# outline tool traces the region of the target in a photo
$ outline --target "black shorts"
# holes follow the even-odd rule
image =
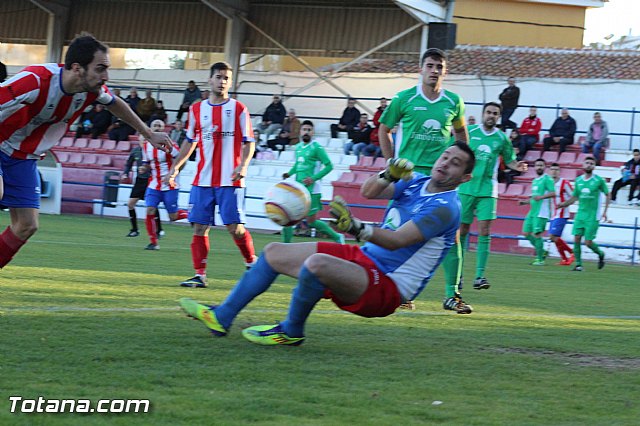
[[[138,177],[136,179],[129,198],[135,198],[144,200],[145,196],[146,189],[148,185],[148,178],[142,178]]]

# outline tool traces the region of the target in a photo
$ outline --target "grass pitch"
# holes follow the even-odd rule
[[[245,268],[238,251],[225,231],[212,231],[208,289],[183,289],[176,284],[192,274],[190,252],[191,228],[169,224],[159,252],[145,251],[146,237],[126,238],[127,221],[78,216],[41,216],[41,229],[7,268],[0,271],[0,424],[73,425],[97,424],[214,425],[259,424],[263,425],[416,424],[480,425],[637,425],[640,417],[640,282],[638,268],[610,264],[600,271],[590,262],[582,274],[554,265],[533,269],[527,257],[491,255],[487,274],[493,286],[488,290],[463,289],[464,298],[476,309],[472,315],[458,315],[442,309],[443,281],[439,272],[417,301],[417,312],[401,312],[385,319],[365,319],[338,311],[329,301],[322,301],[308,320],[306,343],[299,347],[258,347],[246,342],[238,332],[245,326],[284,319],[294,281],[282,277],[239,316],[228,338],[212,338],[198,322],[186,318],[177,307],[179,297],[189,296],[203,302],[221,302]],[[26,398],[149,399],[153,407],[148,414],[10,414],[9,395]],[[280,237],[253,233],[257,250]],[[470,252],[464,269],[472,275],[475,254]],[[0,223],[8,224],[8,214],[1,213]]]

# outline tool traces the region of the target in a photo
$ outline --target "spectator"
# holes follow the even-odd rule
[[[206,90],[201,91],[201,100],[206,100],[208,99],[210,95],[210,91],[205,89]]]
[[[345,108],[338,124],[331,124],[331,132],[332,138],[337,138],[338,132],[350,132],[354,127],[358,125],[360,118],[360,112],[355,106],[357,101],[353,98],[349,98],[347,102],[347,108]]]
[[[353,140],[344,144],[344,151],[345,155],[349,155],[352,149],[354,155],[359,156],[362,150],[370,144],[370,135],[373,128],[368,123],[368,114],[362,113],[358,124],[354,127],[350,133],[350,138]]]
[[[600,165],[601,158],[600,157],[600,152],[603,147],[606,148],[608,145],[608,137],[609,131],[607,123],[602,118],[600,113],[596,112],[593,117],[594,121],[590,126],[585,140],[582,146],[582,152],[587,154],[591,150],[593,151],[593,155],[596,161],[596,165]]]
[[[512,129],[517,127],[516,123],[510,120],[511,117],[517,108],[520,94],[520,90],[515,84],[516,82],[514,77],[509,77],[507,81],[509,86],[503,90],[499,97],[502,104],[502,122],[501,126],[504,132],[508,127]]]
[[[145,123],[149,124],[151,117],[157,106],[156,101],[152,96],[152,90],[146,90],[146,97],[138,102],[136,111],[140,117]]]
[[[101,134],[106,133],[113,120],[112,114],[107,110],[105,109],[104,104],[96,103],[91,110],[82,114],[76,132],[76,138],[80,137],[84,134],[90,134],[92,139],[97,139]]]
[[[121,89],[117,88],[113,88],[112,91],[113,95],[119,98],[124,100],[121,95]]]
[[[623,176],[613,184],[611,195],[611,201],[616,202],[617,193],[623,186],[631,185],[628,196],[628,203],[630,206],[633,202],[633,197],[636,189],[640,184],[640,149],[633,149],[633,158],[626,162],[621,171]],[[640,203],[640,192],[636,198],[636,204]]]
[[[288,116],[284,121],[281,131],[277,139],[267,141],[268,146],[273,150],[284,151],[288,145],[296,145],[299,140],[300,128],[301,124],[299,119],[296,117],[296,113],[294,109],[289,109]]]
[[[178,111],[176,119],[180,120],[184,112],[188,112],[190,106],[194,103],[203,99],[200,90],[196,85],[195,81],[192,80],[188,82],[188,87],[185,89],[182,102]]]
[[[550,130],[550,136],[544,138],[544,144],[543,151],[547,151],[550,150],[551,146],[559,144],[560,146],[559,152],[561,153],[565,151],[567,145],[573,144],[577,125],[575,120],[571,117],[570,117],[568,109],[563,108],[561,112],[561,116],[555,120]]]
[[[130,126],[130,125],[119,119],[114,117],[113,121],[111,125],[107,130],[108,135],[109,139],[115,140],[117,142],[123,140],[127,140],[129,136],[135,134],[135,129]]]
[[[4,81],[7,77],[8,76],[6,67],[4,63],[0,62],[0,83],[4,82]]]
[[[519,155],[519,151],[521,136],[517,128],[513,128],[510,133],[509,137],[515,152],[517,156],[517,160],[519,161],[523,158]]]
[[[520,143],[518,147],[519,151],[519,159],[524,158],[527,151],[533,147],[533,145],[539,142],[539,134],[542,124],[540,119],[537,115],[537,107],[531,105],[529,113],[529,116],[524,119],[519,130],[520,138]]]
[[[469,116],[467,122],[468,125],[475,125],[476,123],[476,118],[473,116]]]
[[[180,120],[176,120],[173,125],[173,127],[169,134],[170,140],[180,148],[186,137],[186,132],[183,127],[183,122]]]
[[[150,122],[152,122],[155,120],[160,120],[166,123],[167,115],[166,111],[163,105],[163,101],[159,100],[158,100],[156,104],[156,108],[155,109],[151,115]]]
[[[262,117],[262,122],[255,128],[261,133],[266,135],[267,141],[271,135],[278,134],[283,125],[285,118],[287,114],[284,105],[282,104],[280,95],[275,94],[273,97],[272,103],[267,107]]]
[[[373,121],[374,127],[370,134],[370,144],[366,146],[362,152],[363,155],[368,156],[372,156],[376,158],[381,155],[381,150],[379,142],[379,137],[378,133],[380,122],[380,118],[387,106],[387,99],[383,97],[380,100],[380,105],[374,114]]]
[[[139,115],[137,111],[137,109],[138,105],[141,100],[138,95],[137,93],[137,89],[133,86],[129,91],[129,95],[124,99],[127,104],[129,104],[130,108]]]

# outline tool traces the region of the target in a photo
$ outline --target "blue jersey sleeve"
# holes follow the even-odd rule
[[[415,223],[426,240],[429,240],[448,231],[453,227],[457,229],[459,226],[460,218],[459,209],[449,200],[439,197],[435,197],[427,203],[412,217],[412,221]]]
[[[403,191],[406,189],[417,180],[424,177],[422,174],[414,172],[413,178],[409,180],[405,181],[406,180],[400,180],[394,183],[394,190],[393,199],[399,199],[403,195]]]

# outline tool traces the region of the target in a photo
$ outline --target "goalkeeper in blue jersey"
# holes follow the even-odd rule
[[[253,299],[267,290],[280,273],[299,279],[293,292],[288,315],[280,324],[249,327],[243,330],[242,335],[253,343],[264,345],[299,345],[305,340],[304,325],[314,306],[323,298],[329,298],[341,309],[365,317],[383,317],[392,314],[401,303],[414,298],[424,289],[449,249],[454,244],[460,221],[460,203],[456,190],[459,184],[470,180],[475,161],[473,153],[466,143],[456,143],[444,151],[435,163],[430,177],[413,173],[413,164],[405,159],[392,159],[385,170],[364,182],[360,192],[365,198],[394,199],[393,205],[386,211],[382,227],[365,224],[351,214],[344,200],[338,197],[330,204],[335,228],[366,242],[362,247],[327,242],[290,244],[272,243],[268,245],[254,267],[243,276],[223,303],[214,308],[186,298],[180,300],[181,307],[188,315],[202,321],[214,336],[225,336],[239,312]],[[457,304],[459,313],[470,313],[471,308],[454,296],[451,302]]]

